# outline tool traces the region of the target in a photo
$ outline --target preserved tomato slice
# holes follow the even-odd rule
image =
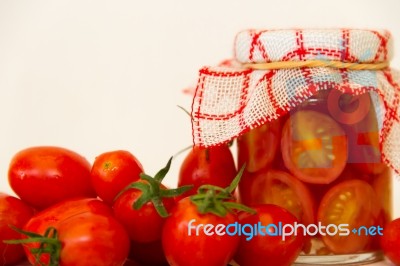
[[[239,167],[246,163],[246,170],[249,172],[255,172],[270,165],[275,158],[278,148],[280,138],[280,134],[281,126],[279,120],[275,120],[263,125],[259,127],[253,129],[239,137],[237,141],[238,145],[238,159]]]
[[[247,173],[239,184],[240,199],[245,204],[251,205],[256,204],[273,204],[284,208],[293,214],[301,223],[308,224],[314,223],[315,219],[315,206],[313,198],[308,188],[299,180],[288,173],[277,170],[263,170],[253,174]]]
[[[333,119],[340,123],[345,131],[348,138],[348,148],[349,146],[348,162],[361,173],[368,174],[377,174],[381,173],[385,170],[385,166],[381,159],[381,155],[379,143],[379,128],[376,111],[371,96],[374,94],[367,93],[356,95],[348,94],[335,90],[331,90],[328,97],[327,102],[329,113]]]
[[[382,222],[381,220],[382,225],[385,225],[392,220],[392,179],[391,170],[386,166],[385,169],[381,174],[374,176],[372,182],[372,186],[377,196],[377,197],[381,204],[382,210]]]
[[[327,115],[315,111],[305,110],[303,111],[298,111],[291,116],[286,122],[282,131],[281,147],[283,160],[285,165],[294,176],[305,182],[320,184],[328,184],[337,178],[341,173],[345,167],[347,160],[347,140],[344,130],[331,118]]]
[[[328,234],[322,235],[322,239],[325,244],[333,253],[340,254],[350,254],[364,250],[370,243],[371,237],[365,234],[365,231],[360,229],[361,226],[368,228],[376,224],[381,208],[375,192],[371,186],[367,182],[360,180],[351,180],[342,182],[329,189],[321,201],[318,211],[318,220],[324,226],[334,225],[338,228],[341,226],[348,229],[348,234],[340,235],[339,232],[335,234]],[[356,231],[352,232],[354,228]]]

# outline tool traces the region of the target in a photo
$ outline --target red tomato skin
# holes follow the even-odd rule
[[[188,229],[188,224],[193,218],[197,221],[193,224],[211,224],[215,225],[220,224],[228,225],[237,221],[237,217],[229,212],[225,217],[221,217],[211,214],[199,214],[195,205],[191,202],[189,198],[185,198],[178,202],[171,214],[167,219],[164,226],[162,236],[162,242],[165,255],[169,264],[175,266],[201,266],[205,265],[212,266],[216,266],[227,265],[231,260],[236,250],[239,243],[239,235],[231,236],[227,235],[219,236],[207,236],[200,229],[198,237],[195,234],[195,230],[192,231],[193,234],[189,236]]]
[[[242,266],[262,266],[266,265],[271,266],[280,266],[291,265],[296,260],[302,249],[304,241],[304,237],[302,233],[295,236],[293,236],[283,241],[280,236],[265,236],[257,235],[247,242],[246,236],[242,236],[234,260]],[[256,210],[256,214],[243,213],[239,215],[239,220],[241,224],[249,224],[253,225],[259,222],[265,226],[272,223],[277,225],[281,221],[283,225],[288,224],[293,224],[298,221],[295,216],[286,210],[278,206],[270,204],[253,205],[252,208]]]
[[[95,266],[114,266],[123,265],[129,253],[130,241],[128,236],[123,226],[110,216],[95,215],[89,213],[85,213],[59,224],[60,239],[64,244],[61,255],[61,265],[88,266],[92,265]]]
[[[14,265],[24,259],[25,257],[24,251],[21,245],[9,244],[3,243],[3,240],[9,240],[20,239],[21,235],[9,227],[9,225],[12,225],[18,228],[22,228],[25,224],[33,215],[33,209],[27,205],[19,199],[12,196],[7,195],[3,193],[0,193],[0,261],[0,265]]]
[[[50,226],[54,226],[58,232],[58,238],[62,245],[59,264],[61,266],[114,266],[123,265],[128,256],[130,244],[129,239],[125,230],[113,217],[95,214],[88,212],[84,212],[60,221],[55,223],[41,220],[42,224],[38,227],[34,226],[29,223],[25,226],[24,230],[41,234]],[[30,252],[28,248],[35,248],[39,246],[36,242],[25,246],[25,251],[29,260],[32,265],[37,265],[35,258]],[[41,262],[47,264],[49,260],[49,255],[43,255],[39,258]]]
[[[91,170],[91,178],[93,186],[98,196],[108,204],[112,205],[117,194],[129,184],[140,179],[140,174],[144,172],[142,165],[136,157],[128,151],[121,150],[117,150],[104,153],[96,157]]]
[[[227,145],[223,145],[206,148],[195,146],[193,148],[184,160],[180,168],[178,182],[178,187],[185,185],[193,185],[194,187],[189,191],[179,198],[195,194],[200,186],[206,184],[210,184],[224,188],[230,185],[230,184],[236,175],[236,169],[232,153]]]
[[[396,265],[400,265],[400,218],[398,218],[387,224],[383,231],[383,235],[380,240],[381,246],[382,249],[384,253],[389,259],[392,262]]]
[[[113,214],[112,209],[103,202],[97,199],[93,198],[77,198],[65,200],[47,208],[37,213],[28,221],[27,225],[31,228],[38,228],[34,230],[41,230],[46,229],[41,226],[54,226],[60,221],[67,219],[79,214],[84,213],[89,213],[107,216],[112,216]],[[44,220],[47,223],[43,223]]]
[[[38,209],[43,209],[49,206],[65,199],[82,196],[83,197],[94,197],[95,193],[92,187],[90,177],[90,163],[82,156],[72,151],[60,147],[48,146],[39,146],[25,149],[17,153],[12,159],[9,168],[8,174],[10,186],[19,197],[25,202]]]
[[[125,230],[112,216],[112,209],[103,202],[97,199],[91,198],[78,198],[63,201],[43,210],[32,217],[24,226],[24,230],[43,234],[48,227],[55,227],[59,234],[59,239],[62,243],[63,247],[61,253],[60,265],[105,265],[122,265],[128,254],[129,250],[129,239]],[[34,265],[35,260],[28,248],[39,246],[34,243],[31,245],[26,245],[24,249],[29,261]],[[47,263],[49,259],[48,255],[44,255],[40,257],[43,263]],[[100,258],[103,262],[97,261],[96,256]],[[120,257],[124,257],[123,261]]]
[[[123,193],[120,197],[117,198],[113,205],[113,211],[116,218],[125,228],[132,241],[143,243],[153,242],[161,239],[162,228],[165,221],[157,212],[152,202],[149,202],[142,206],[142,208],[138,210],[133,209],[133,204],[142,194],[141,190],[133,189],[129,189]],[[175,201],[173,198],[164,198],[163,203],[168,212],[173,208]]]

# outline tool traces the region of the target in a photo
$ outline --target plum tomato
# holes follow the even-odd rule
[[[112,210],[103,202],[96,199],[83,198],[81,199],[65,200],[37,213],[26,223],[21,232],[26,237],[17,241],[23,241],[25,253],[32,265],[37,265],[39,260],[44,265],[61,265],[65,266],[92,265],[122,265],[128,256],[130,243],[126,232],[122,225],[117,222],[112,216]],[[42,242],[43,253],[39,253],[35,252],[41,245]]]
[[[364,181],[360,180],[350,180],[339,183],[328,190],[322,199],[318,211],[318,220],[323,226],[327,226],[331,224],[338,226],[344,223],[348,225],[345,229],[349,230],[349,235],[333,234],[335,235],[326,234],[321,237],[326,246],[335,254],[346,254],[359,252],[363,250],[369,245],[372,238],[364,234],[353,234],[352,231],[354,229],[358,230],[362,225],[367,228],[376,224],[381,210],[381,206],[376,194],[371,185]]]
[[[205,148],[203,148],[195,145],[185,158],[180,168],[178,180],[178,186],[189,185],[194,185],[193,189],[192,189],[183,195],[188,196],[196,193],[198,187],[205,184],[209,184],[221,187],[227,187],[234,178],[237,173],[233,156],[228,145],[221,145]]]
[[[99,266],[109,266],[113,265],[118,266],[123,265],[129,253],[130,242],[126,232],[122,225],[117,222],[112,216],[107,216],[84,212],[71,217],[67,219],[60,220],[56,223],[51,225],[45,220],[41,220],[42,224],[39,228],[28,222],[23,231],[44,235],[47,230],[53,226],[47,238],[43,242],[45,248],[52,248],[52,253],[43,252],[41,256],[37,257],[37,254],[32,251],[40,247],[40,241],[31,243],[25,243],[24,248],[30,262],[35,266],[38,260],[45,265],[82,266],[94,265]],[[48,238],[53,238],[50,242]]]
[[[320,184],[328,184],[337,178],[343,170],[347,161],[347,140],[343,130],[333,119],[326,115],[315,111],[306,110],[294,112],[286,122],[282,132],[281,145],[283,161],[291,173],[296,177],[305,182]]]
[[[162,242],[165,255],[169,264],[176,266],[200,266],[207,265],[214,266],[227,265],[233,257],[239,243],[239,235],[231,236],[227,234],[221,235],[206,235],[205,230],[198,230],[194,227],[200,228],[222,226],[237,222],[236,216],[229,212],[223,217],[210,213],[202,214],[198,212],[198,207],[188,198],[184,198],[178,202],[171,214],[167,219],[164,225],[162,235]]]
[[[387,258],[396,265],[400,265],[400,218],[397,218],[389,223],[384,229],[383,231],[383,235],[380,240],[381,240],[381,246],[383,251]]]
[[[161,235],[162,229],[165,219],[159,215],[153,204],[153,202],[149,201],[143,205],[140,209],[136,210],[133,207],[134,204],[144,193],[138,189],[133,188],[128,190],[127,190],[116,199],[113,206],[114,215],[119,222],[125,226],[131,240],[140,243],[145,243],[154,242],[161,239]],[[170,212],[175,203],[174,198],[165,198],[161,200],[168,213]],[[162,185],[163,190],[167,188]],[[138,181],[141,182],[145,181]]]
[[[8,174],[10,186],[19,197],[25,202],[31,206],[39,209],[43,209],[51,205],[66,199],[76,197],[94,197],[95,193],[90,180],[90,171],[91,165],[85,158],[75,152],[60,147],[46,146],[39,146],[25,149],[17,153],[12,159],[9,168]]]
[[[304,242],[304,232],[299,233],[286,236],[285,240],[275,231],[273,227],[269,227],[266,232],[255,234],[251,239],[247,239],[246,235],[241,235],[240,243],[235,256],[235,261],[242,266],[262,266],[266,265],[277,266],[289,266],[294,262],[302,250]],[[241,225],[255,225],[260,224],[266,227],[272,224],[276,226],[280,223],[283,225],[293,225],[298,221],[295,216],[283,208],[270,204],[260,204],[252,206],[256,213],[256,214],[243,213],[239,215],[239,220]]]
[[[140,179],[140,175],[143,171],[143,168],[141,164],[135,156],[129,152],[124,150],[117,150],[115,151],[105,152],[96,157],[91,170],[91,178],[93,186],[98,196],[105,202],[110,205],[112,205],[115,197],[121,190],[131,183]]]
[[[274,204],[283,207],[293,214],[301,222],[305,224],[310,224],[315,222],[315,215],[316,209],[313,197],[306,185],[290,174],[283,171],[275,170],[262,170],[252,174],[246,173],[239,185],[240,200],[246,205],[261,204]]]
[[[237,139],[238,154],[238,161],[239,167],[246,163],[246,170],[249,172],[255,172],[261,169],[269,166],[274,161],[278,148],[280,138],[281,130],[281,122],[277,119],[255,128],[244,134]]]
[[[3,240],[20,239],[20,234],[15,231],[8,226],[12,225],[18,228],[22,228],[29,219],[33,216],[33,212],[32,208],[27,205],[19,199],[12,196],[7,195],[3,193],[0,193],[0,261],[0,265],[15,265],[19,262],[24,259],[25,256],[24,251],[21,245],[5,244]]]

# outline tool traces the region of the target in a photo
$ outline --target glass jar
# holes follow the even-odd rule
[[[239,198],[245,204],[269,203],[278,205],[290,211],[306,227],[307,239],[302,254],[296,261],[300,264],[348,264],[372,261],[382,259],[379,249],[379,237],[385,224],[391,220],[391,170],[382,162],[379,144],[379,133],[382,126],[376,110],[380,98],[373,92],[357,95],[347,94],[335,89],[321,91],[304,101],[285,116],[255,128],[237,138],[239,167],[246,162],[247,166],[239,187]]]
[[[239,185],[239,198],[244,204],[271,203],[284,207],[297,217],[307,236],[302,255],[296,261],[300,264],[334,264],[339,265],[364,263],[382,259],[378,239],[384,225],[391,220],[391,171],[400,172],[400,72],[388,66],[393,56],[393,43],[390,33],[384,30],[342,29],[250,29],[238,32],[234,44],[234,60],[229,60],[217,67],[204,67],[200,70],[192,106],[192,131],[194,143],[201,146],[219,145],[237,139],[239,169],[246,162],[246,169]]]

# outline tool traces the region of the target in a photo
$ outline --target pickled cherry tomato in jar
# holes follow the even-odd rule
[[[371,92],[356,96],[331,89],[317,93],[292,110],[289,115],[251,130],[237,139],[238,151],[238,162],[247,165],[243,178],[239,186],[240,199],[244,203],[250,205],[263,203],[276,204],[286,209],[296,216],[303,225],[314,224],[329,228],[330,232],[320,232],[311,239],[311,249],[303,251],[304,255],[323,255],[370,253],[379,248],[375,235],[368,235],[368,229],[373,227],[376,235],[391,218],[391,173],[387,166],[382,162],[379,147],[379,128]],[[365,231],[358,235],[360,228]]]
[[[295,264],[342,265],[358,263],[363,264],[383,259],[380,251],[379,238],[385,226],[392,218],[392,172],[400,172],[400,117],[400,72],[390,67],[390,62],[393,57],[393,41],[390,32],[383,30],[345,29],[250,29],[239,32],[234,39],[234,59],[226,61],[220,66],[201,68],[192,104],[192,134],[194,143],[205,147],[221,145],[236,139],[238,168],[246,166],[238,187],[238,200],[247,205],[273,204],[284,208],[297,218],[302,233],[307,235],[302,253]]]

